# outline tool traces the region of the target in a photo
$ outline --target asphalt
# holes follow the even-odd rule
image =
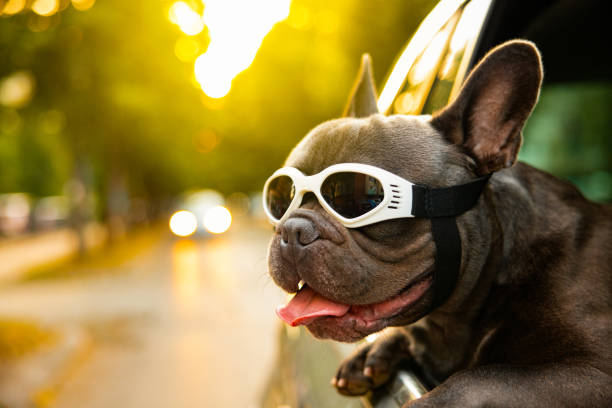
[[[274,307],[285,299],[267,275],[265,258],[270,229],[255,222],[244,220],[234,225],[228,233],[207,239],[176,239],[165,233],[151,248],[125,263],[93,273],[84,270],[82,277],[7,285],[0,288],[0,316],[34,321],[60,334],[60,340],[54,347],[17,364],[0,378],[0,402],[3,390],[12,390],[14,403],[9,406],[82,407],[178,407],[260,407],[263,390],[271,375],[277,354],[279,323],[274,313]],[[28,381],[17,374],[23,372],[39,372],[38,382]]]

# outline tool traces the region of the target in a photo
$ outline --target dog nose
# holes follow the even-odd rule
[[[319,232],[313,222],[307,219],[295,217],[297,218],[290,218],[283,223],[281,229],[281,236],[283,243],[293,245],[305,246],[313,242],[319,238]]]

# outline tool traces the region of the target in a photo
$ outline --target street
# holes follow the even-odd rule
[[[87,349],[61,378],[48,405],[61,408],[92,407],[258,407],[276,355],[277,334],[280,326],[273,309],[285,297],[268,276],[266,270],[266,252],[270,229],[248,220],[238,220],[226,234],[205,239],[175,239],[165,232],[154,246],[127,262],[99,273],[89,274],[76,278],[39,281],[2,287],[0,297],[0,316],[33,320],[54,329],[77,328],[87,335]]]

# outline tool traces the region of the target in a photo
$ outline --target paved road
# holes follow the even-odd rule
[[[33,318],[55,327],[83,326],[91,336],[91,350],[66,378],[52,406],[66,408],[126,407],[130,408],[181,407],[257,407],[261,390],[267,379],[274,360],[278,326],[273,307],[285,298],[266,275],[265,254],[270,231],[250,222],[234,226],[227,234],[207,240],[176,240],[166,236],[148,252],[118,267],[90,277],[22,285],[2,288],[0,294],[0,315]]]

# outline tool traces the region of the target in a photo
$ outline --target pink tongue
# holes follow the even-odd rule
[[[296,294],[286,306],[278,306],[276,310],[277,315],[284,321],[290,325],[295,326],[308,323],[316,318],[324,316],[334,316],[339,317],[345,315],[351,306],[334,302],[321,296],[306,286]]]

